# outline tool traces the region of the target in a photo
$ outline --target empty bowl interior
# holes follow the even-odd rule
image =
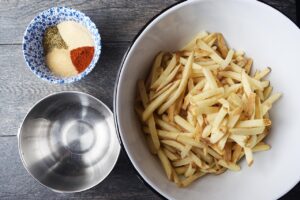
[[[111,112],[106,106],[96,99],[84,93],[72,92],[65,92],[49,96],[36,104],[26,117],[19,132],[19,142],[20,154],[24,164],[29,173],[42,184],[56,191],[65,192],[75,192],[84,190],[96,185],[100,182],[109,174],[117,160],[119,154],[120,148],[114,127],[113,117]]]
[[[280,197],[294,186],[300,180],[298,152],[300,152],[298,122],[300,116],[298,86],[298,79],[300,61],[298,57],[300,42],[300,33],[297,27],[283,15],[274,9],[262,3],[255,1],[241,1],[235,0],[225,1],[209,0],[189,1],[181,3],[167,10],[151,22],[141,33],[134,42],[123,63],[117,83],[115,102],[116,119],[123,144],[134,166],[147,183],[166,198],[173,199],[275,199]],[[271,151],[254,153],[254,164],[249,168],[244,160],[240,163],[242,170],[238,172],[229,171],[219,176],[207,175],[186,188],[177,188],[174,183],[169,182],[158,159],[150,154],[141,129],[141,125],[134,111],[137,80],[145,77],[149,72],[153,60],[156,54],[161,51],[173,51],[179,49],[196,35],[199,31],[222,32],[229,46],[237,50],[244,50],[247,56],[254,59],[254,69],[262,69],[268,66],[272,68],[272,72],[268,77],[275,91],[282,92],[283,96],[273,107],[271,114],[271,119],[273,123],[271,133],[266,140],[272,147]]]

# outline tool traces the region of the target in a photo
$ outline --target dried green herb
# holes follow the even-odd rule
[[[50,52],[53,48],[57,48],[59,49],[63,48],[66,49],[68,48],[67,44],[66,44],[61,36],[57,27],[58,26],[49,26],[45,31],[44,37],[43,40],[43,44],[44,50],[46,54]]]

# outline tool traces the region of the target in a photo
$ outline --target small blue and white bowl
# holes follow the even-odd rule
[[[97,28],[95,24],[91,20],[91,19],[81,12],[72,8],[64,7],[54,7],[49,9],[42,12],[33,19],[28,26],[24,34],[23,43],[23,54],[27,65],[33,73],[42,79],[52,83],[64,84],[65,83],[71,83],[79,80],[86,76],[95,66],[98,60],[101,53],[101,38]],[[56,75],[52,73],[48,67],[46,66],[45,57],[42,41],[43,39],[44,33],[47,27],[55,25],[63,21],[71,21],[69,20],[75,21],[85,26],[90,32],[93,38],[95,47],[94,56],[92,61],[88,67],[81,73],[75,76],[69,77],[61,77]]]

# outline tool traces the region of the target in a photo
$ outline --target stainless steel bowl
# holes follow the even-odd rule
[[[57,192],[79,192],[90,188],[101,182],[112,170],[118,158],[120,151],[120,145],[115,131],[113,115],[109,108],[100,101],[90,95],[79,92],[61,92],[46,97],[35,104],[25,118],[21,126],[18,134],[19,152],[23,163],[28,172],[40,183]]]

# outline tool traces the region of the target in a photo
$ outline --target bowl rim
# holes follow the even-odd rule
[[[183,6],[190,3],[197,2],[196,0],[182,0],[167,7],[159,12],[155,15],[148,21],[141,28],[134,37],[121,60],[118,72],[117,72],[114,90],[113,108],[115,125],[117,134],[121,142],[121,146],[125,153],[126,157],[130,160],[130,164],[131,164],[137,176],[147,188],[148,188],[162,199],[171,199],[169,195],[164,193],[164,194],[160,192],[153,186],[148,181],[146,177],[145,179],[139,171],[138,167],[135,162],[131,158],[130,153],[124,144],[123,139],[119,125],[119,120],[117,108],[117,104],[119,84],[122,72],[123,72],[125,62],[127,59],[129,53],[136,42],[139,38],[149,27],[152,24],[159,20],[163,16],[167,15],[166,13],[170,12],[178,7]],[[297,28],[300,34],[300,30],[296,24],[289,18],[283,13],[276,8],[263,2],[255,0],[245,0],[246,3],[251,3],[257,6],[265,7],[267,9],[271,9],[275,13],[280,14],[283,18],[287,19],[293,28]],[[278,199],[282,197],[294,188],[300,181],[300,179],[296,182],[291,184],[288,190],[284,191],[275,198]],[[218,0],[199,0],[198,2],[218,2]],[[241,2],[244,0],[228,0],[234,2]]]
[[[39,100],[31,106],[26,114],[23,118],[22,121],[19,126],[17,134],[18,150],[21,161],[28,174],[38,183],[44,187],[49,189],[57,193],[76,193],[88,190],[94,187],[99,184],[103,181],[110,175],[116,164],[119,159],[120,154],[121,150],[121,142],[117,133],[117,130],[114,131],[116,132],[111,134],[115,134],[117,138],[116,138],[119,144],[118,147],[118,154],[111,168],[103,178],[98,180],[96,183],[88,187],[83,188],[83,189],[71,191],[72,190],[58,190],[44,184],[39,180],[30,172],[28,168],[24,157],[23,156],[23,152],[21,148],[21,133],[23,125],[29,114],[35,107],[43,101],[53,96],[63,94],[69,93],[70,94],[78,94],[85,95],[88,97],[93,99],[106,109],[110,115],[114,118],[114,115],[110,108],[104,103],[99,99],[88,93],[79,91],[71,90],[73,91],[65,91],[55,92],[48,95],[47,95]]]
[[[67,6],[58,6],[54,7],[51,7],[42,11],[35,15],[33,19],[29,22],[23,34],[22,41],[22,51],[24,60],[27,66],[32,73],[36,75],[40,79],[53,84],[68,84],[76,82],[82,79],[88,75],[95,67],[97,63],[101,56],[102,50],[102,41],[100,32],[96,25],[91,19],[91,18],[81,11]],[[25,38],[27,35],[30,25],[34,24],[35,19],[39,16],[46,12],[47,12],[53,9],[57,10],[60,9],[66,9],[72,11],[74,11],[80,14],[94,26],[96,31],[96,35],[99,36],[99,41],[96,41],[95,46],[95,50],[98,46],[99,48],[99,55],[95,52],[93,58],[93,59],[96,58],[95,63],[94,65],[91,65],[93,60],[91,62],[89,66],[82,72],[76,75],[77,76],[65,77],[65,78],[54,75],[54,77],[60,78],[56,80],[48,79],[45,77],[40,76],[40,74],[36,73],[36,71],[31,69],[31,67],[25,55],[24,47],[25,43],[26,45]]]

